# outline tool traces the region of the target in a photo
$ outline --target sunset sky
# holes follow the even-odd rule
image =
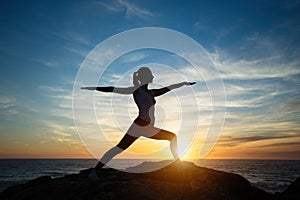
[[[300,1],[245,1],[198,1],[120,0],[104,1],[100,0],[84,1],[2,1],[0,12],[0,141],[0,158],[90,158],[94,156],[85,147],[77,132],[72,109],[72,92],[77,73],[88,54],[101,42],[116,34],[133,28],[150,27],[159,27],[171,29],[187,35],[202,45],[217,67],[224,83],[226,98],[226,108],[225,123],[215,148],[205,158],[214,159],[300,159],[300,6]],[[131,86],[131,71],[144,64],[157,63],[150,66],[155,76],[153,88],[179,81],[163,66],[168,66],[182,72],[187,72],[187,62],[167,52],[147,49],[125,55],[114,61],[103,77],[99,84]],[[136,109],[131,97],[85,91],[81,94],[87,98],[93,94],[95,105],[95,115],[99,124],[104,124],[105,139],[93,129],[87,129],[95,139],[93,144],[98,152],[97,157],[101,156],[111,145],[118,142],[136,115]],[[177,107],[178,101],[182,99],[187,107],[194,102],[184,101],[184,97],[189,98],[191,88],[185,87],[165,96],[157,98],[157,126],[176,132],[179,118]],[[203,138],[210,124],[208,107],[209,95],[201,78],[193,76],[193,73],[185,73],[187,79],[198,82],[194,88],[200,110],[200,123],[193,144],[183,158],[198,158],[205,139]],[[122,154],[118,158],[145,158],[149,152],[166,147],[167,142],[142,139],[131,146],[126,153]],[[161,158],[170,158],[171,152],[167,149],[161,154]],[[192,106],[187,120],[192,120],[196,117]],[[120,109],[125,109],[128,115],[119,114]],[[115,102],[113,109],[107,109],[111,102]],[[188,124],[184,129],[189,132]],[[113,117],[117,117],[117,124]]]

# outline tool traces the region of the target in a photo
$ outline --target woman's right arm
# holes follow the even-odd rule
[[[81,89],[94,90],[100,91],[103,92],[112,92],[120,94],[132,94],[134,92],[135,88],[135,87],[120,88],[116,87],[108,86],[110,87],[81,87]]]
[[[183,82],[175,84],[174,84],[167,87],[165,87],[158,89],[152,89],[151,91],[154,97],[155,96],[159,96],[164,94],[174,89],[181,87],[185,85],[193,85],[197,82]]]
[[[103,92],[113,92],[114,88],[115,87],[81,87],[81,89],[91,90],[95,90]]]

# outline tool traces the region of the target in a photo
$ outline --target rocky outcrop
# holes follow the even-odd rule
[[[291,183],[289,187],[284,191],[282,193],[274,195],[276,196],[276,200],[299,200],[300,198],[300,177],[298,177],[295,181]]]
[[[59,178],[52,178],[49,176],[40,177],[29,182],[11,187],[3,191],[0,195],[0,199],[33,200],[64,199],[81,200],[85,199],[92,200],[105,199],[109,200],[113,199],[148,200],[171,199],[196,200],[224,200],[253,199],[257,200],[262,199],[274,199],[274,196],[260,189],[253,187],[246,179],[239,175],[214,170],[196,166],[192,163],[188,162],[176,162],[166,167],[152,172],[144,173],[128,173],[111,169],[102,169],[101,176],[99,181],[90,181],[87,177],[91,169],[84,170],[77,174],[69,175]],[[144,163],[134,169],[157,166],[162,164],[162,162],[150,162]],[[299,182],[297,187],[299,188]]]

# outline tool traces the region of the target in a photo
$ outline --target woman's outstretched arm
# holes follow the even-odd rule
[[[94,90],[100,91],[103,92],[112,92],[120,94],[132,94],[134,92],[135,88],[136,87],[131,87],[121,88],[109,86],[110,87],[81,87],[81,89]]]
[[[155,96],[159,96],[164,94],[174,89],[181,87],[185,85],[193,85],[197,82],[182,82],[180,83],[174,84],[163,88],[157,89],[152,89],[151,91],[154,97]]]

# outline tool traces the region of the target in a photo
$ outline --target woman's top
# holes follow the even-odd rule
[[[139,111],[139,113],[138,118],[139,118],[149,123],[154,123],[155,118],[154,117],[154,106],[156,102],[153,95],[151,95],[151,91],[148,92],[144,90],[140,87],[134,93],[134,100],[138,107]]]

